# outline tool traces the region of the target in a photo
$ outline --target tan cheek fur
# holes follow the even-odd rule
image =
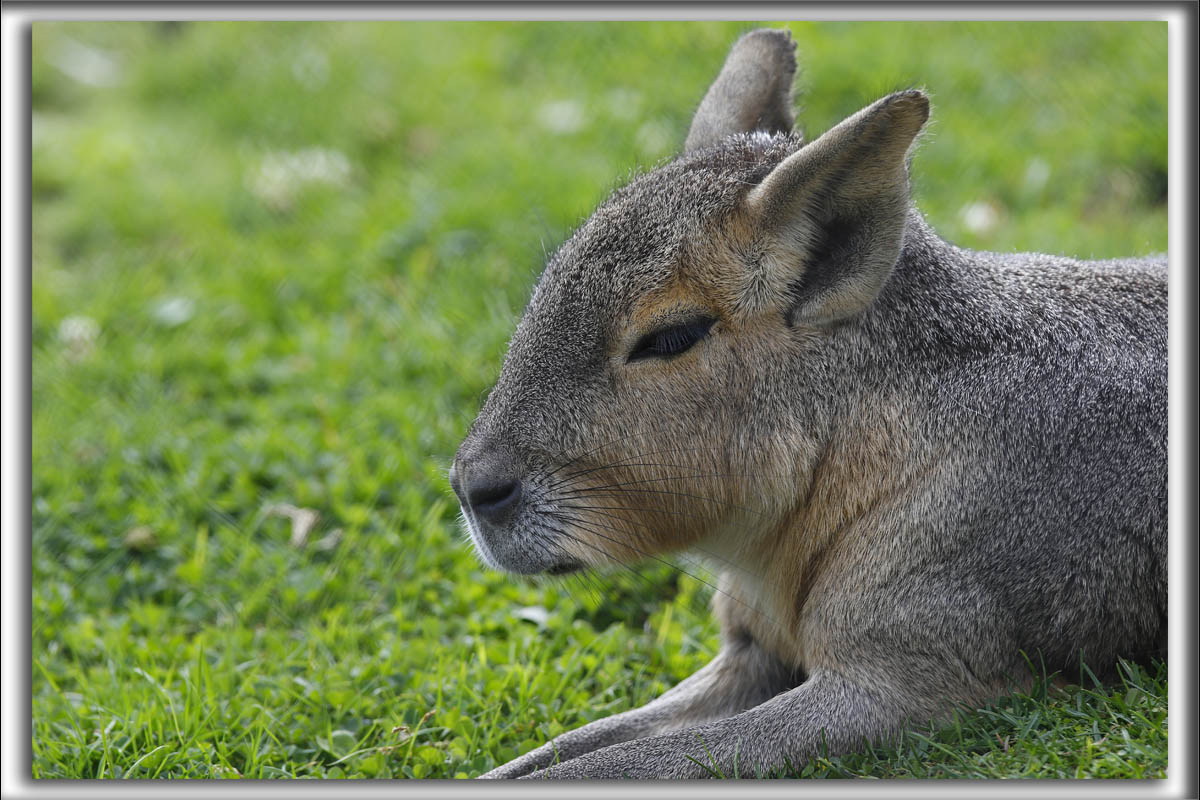
[[[918,478],[910,465],[930,462],[906,457],[906,416],[900,403],[861,409],[855,425],[842,428],[836,439],[819,448],[803,431],[749,448],[736,441],[712,442],[714,449],[697,448],[685,438],[686,422],[675,431],[606,430],[608,439],[628,438],[619,455],[595,460],[571,491],[588,499],[571,501],[579,525],[568,548],[585,563],[633,563],[667,552],[690,548],[723,576],[714,604],[725,629],[743,628],[787,662],[805,667],[833,661],[835,648],[812,635],[822,626],[808,624],[811,597],[823,595],[818,588],[843,562],[869,563],[873,537],[888,526],[879,520],[891,499],[899,496]],[[631,315],[631,340],[679,308],[708,308],[723,321],[725,345],[755,350],[757,359],[789,344],[779,336],[782,318],[746,301],[744,256],[753,249],[748,221],[736,218],[725,227],[723,235],[710,237],[706,254],[691,254],[675,280],[646,296]],[[695,356],[644,368],[685,394],[707,392],[721,384],[721,359]],[[646,373],[629,375],[649,408],[669,402],[668,392]],[[714,420],[716,430],[740,430],[739,420]],[[723,391],[746,395],[752,387],[724,386]],[[743,461],[733,454],[751,452]]]
[[[693,421],[665,419],[660,430],[646,421],[657,409],[673,407],[672,397],[700,397],[723,385],[723,358],[689,354],[663,363],[624,365],[628,348],[643,334],[681,310],[706,309],[722,320],[730,320],[730,310],[720,304],[727,299],[710,277],[730,273],[727,251],[677,269],[676,278],[642,297],[631,313],[626,331],[610,354],[626,395],[637,395],[642,414],[633,413],[629,425],[593,433],[594,440],[622,442],[595,455],[575,470],[581,475],[567,489],[567,511],[577,524],[565,546],[577,559],[593,565],[608,560],[626,564],[692,545],[745,504],[744,508],[761,501],[760,486],[743,480],[757,466],[730,461],[726,442],[709,439],[709,431],[695,431]],[[742,343],[770,334],[765,324],[740,325],[735,321],[722,337],[726,347],[732,334]],[[713,420],[713,430],[738,430],[738,420]],[[703,446],[695,440],[697,433],[705,437]]]

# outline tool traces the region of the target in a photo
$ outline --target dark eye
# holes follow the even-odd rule
[[[639,339],[628,356],[627,363],[651,357],[671,357],[684,352],[706,336],[716,320],[712,318],[701,318],[686,323],[665,327],[647,334]]]

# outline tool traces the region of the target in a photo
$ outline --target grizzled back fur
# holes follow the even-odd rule
[[[715,602],[727,641],[747,636],[797,674],[825,669],[883,684],[921,673],[930,717],[941,713],[941,696],[967,701],[986,696],[1022,667],[1022,653],[1042,655],[1051,669],[1111,666],[1117,657],[1160,653],[1166,639],[1166,286],[1164,258],[1086,263],[1063,257],[970,252],[941,241],[908,202],[909,152],[930,112],[926,94],[910,90],[885,97],[809,143],[791,129],[792,44],[781,31],[757,31],[742,39],[701,105],[682,155],[614,192],[550,259],[513,337],[500,376],[456,457],[451,477],[474,545],[486,564],[515,573],[558,573],[683,550],[705,559],[722,576]]]

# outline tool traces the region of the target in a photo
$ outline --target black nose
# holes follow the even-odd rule
[[[502,522],[516,505],[520,497],[521,491],[519,482],[508,477],[488,476],[480,476],[480,480],[471,480],[466,489],[468,502],[475,513],[494,523]]]
[[[480,520],[495,525],[503,524],[515,511],[522,494],[521,483],[512,469],[495,459],[475,459],[465,464],[455,464],[451,472],[451,484],[460,501]]]

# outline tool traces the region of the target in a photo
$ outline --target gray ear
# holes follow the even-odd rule
[[[929,116],[929,100],[921,91],[911,90],[890,95],[855,114],[784,160],[747,196],[746,204],[759,230],[765,251],[763,267],[775,273],[770,283],[788,285],[792,303],[788,321],[821,324],[859,312],[874,300],[899,257],[909,206],[907,152]]]
[[[744,35],[734,45],[719,75],[708,91],[695,114],[684,148],[688,151],[711,145],[732,134],[760,130],[771,133],[791,131],[794,121],[791,105],[791,88],[796,66],[794,51],[795,43],[787,29],[758,29]]]

